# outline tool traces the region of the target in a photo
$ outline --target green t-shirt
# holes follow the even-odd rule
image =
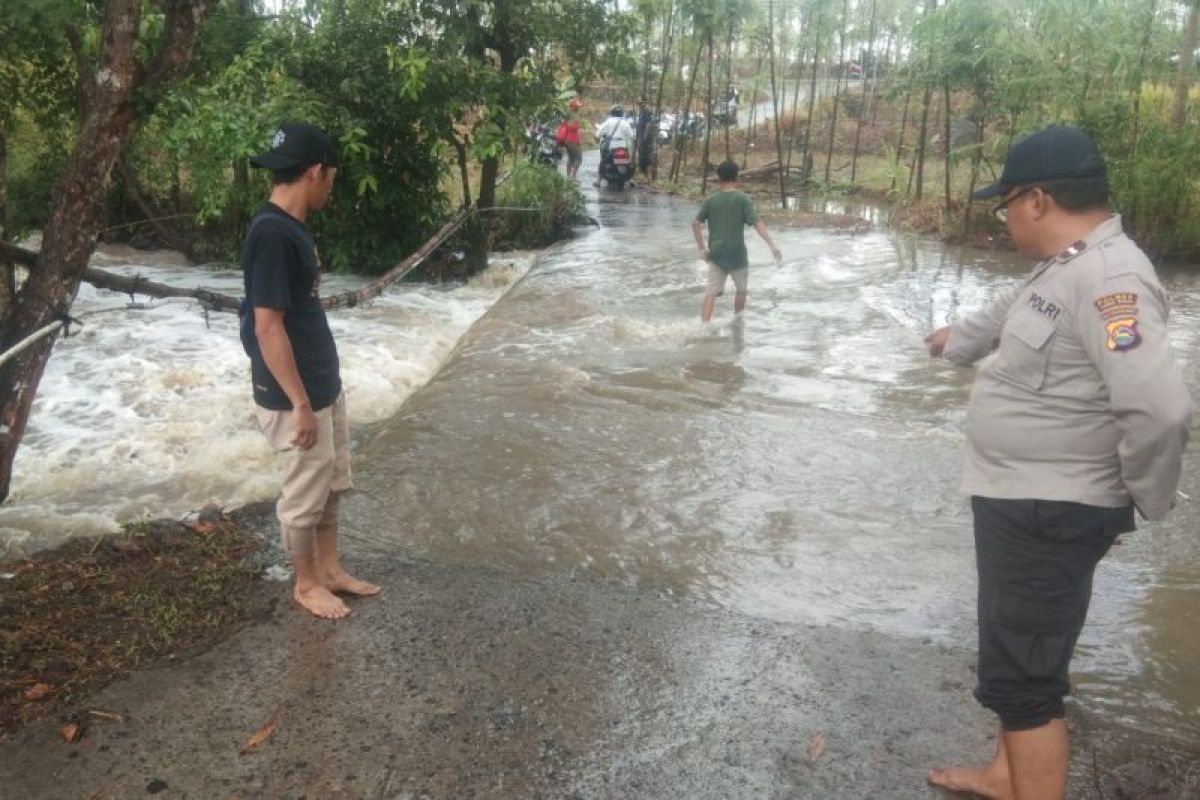
[[[750,198],[745,193],[735,191],[717,191],[706,198],[697,213],[695,220],[708,223],[708,248],[711,261],[726,272],[748,267],[748,260],[744,237],[744,227],[758,222],[758,215]]]

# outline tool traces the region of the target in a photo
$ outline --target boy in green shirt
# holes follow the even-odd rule
[[[776,263],[783,257],[760,219],[749,196],[737,190],[738,165],[731,161],[725,161],[717,167],[719,190],[705,199],[697,213],[692,229],[702,259],[708,262],[708,284],[702,305],[702,322],[708,323],[713,315],[717,297],[722,296],[727,277],[732,277],[735,285],[735,313],[739,314],[745,309],[747,294],[748,258],[744,237],[744,227],[750,224],[769,247]],[[708,225],[709,241],[706,248],[703,235],[703,225],[706,221]]]

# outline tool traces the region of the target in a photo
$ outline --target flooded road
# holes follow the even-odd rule
[[[750,310],[736,321],[726,296],[711,327],[698,323],[704,273],[689,232],[692,205],[642,192],[592,192],[589,209],[602,225],[551,249],[527,272],[528,260],[502,261],[466,287],[401,286],[367,308],[333,313],[350,401],[357,492],[344,506],[351,562],[389,586],[381,602],[363,601],[350,622],[330,632],[287,610],[183,669],[146,673],[110,689],[114,708],[129,708],[138,740],[99,739],[106,745],[146,747],[158,769],[194,770],[194,786],[208,779],[202,751],[218,763],[279,708],[330,711],[323,739],[297,733],[275,762],[282,772],[342,768],[322,755],[361,747],[342,738],[366,718],[371,740],[459,782],[483,753],[522,773],[537,747],[550,762],[590,761],[601,787],[614,763],[656,772],[667,788],[581,796],[848,796],[810,784],[811,733],[824,730],[845,749],[826,764],[843,788],[890,785],[902,762],[907,788],[890,796],[924,796],[923,767],[985,753],[989,727],[969,696],[975,633],[973,540],[966,499],[957,491],[970,372],[927,358],[921,340],[928,330],[986,301],[1029,267],[1011,255],[951,249],[879,229],[860,235],[812,229],[774,230],[786,261],[774,268],[762,243],[751,237]],[[265,499],[278,483],[253,418],[234,320],[165,305],[148,312],[153,325],[120,315],[56,346],[18,468],[13,500],[0,511],[0,543],[107,525],[146,513],[179,513],[205,502]],[[1200,642],[1193,625],[1200,608],[1200,462],[1193,444],[1173,517],[1127,536],[1101,565],[1074,672],[1079,719],[1098,719],[1195,749],[1200,736]],[[1175,304],[1171,330],[1192,392],[1200,398],[1200,273],[1164,270]],[[98,777],[122,761],[131,785],[155,777],[104,751],[71,766],[50,725],[24,741],[39,758]],[[107,267],[189,285],[196,276],[184,267],[108,255]],[[752,768],[711,767],[734,731]],[[183,732],[177,757],[162,749],[156,721]],[[764,732],[789,748],[782,768],[759,739]],[[881,776],[863,776],[848,754],[885,765]],[[521,731],[520,750],[493,749],[509,730]],[[209,275],[204,284],[237,289],[233,273]],[[115,302],[85,289],[83,309]],[[765,790],[729,789],[749,774]],[[715,782],[694,793],[687,775]],[[594,176],[594,152],[580,174]],[[476,770],[471,780],[505,779]],[[261,778],[246,759],[246,780]]]
[[[963,310],[979,306],[1028,267],[1011,255],[954,250],[883,231],[857,235],[815,230],[775,231],[786,261],[775,269],[758,239],[751,242],[751,300],[744,321],[731,319],[731,296],[723,298],[712,328],[698,322],[703,273],[688,228],[693,208],[670,198],[600,192],[593,210],[602,228],[553,249],[468,335],[437,377],[394,417],[367,430],[355,457],[359,495],[348,504],[349,537],[358,553],[403,551],[433,563],[485,566],[522,575],[574,575],[706,600],[725,608],[776,621],[873,630],[974,649],[974,561],[969,510],[956,485],[963,453],[962,424],[972,373],[926,357],[921,336]],[[1200,641],[1190,625],[1200,607],[1200,467],[1192,447],[1181,488],[1188,496],[1167,523],[1142,526],[1103,562],[1075,667],[1078,702],[1136,726],[1194,742],[1200,739]],[[1200,325],[1200,275],[1164,273],[1177,305],[1171,330],[1192,391],[1200,397],[1200,370],[1194,357]]]

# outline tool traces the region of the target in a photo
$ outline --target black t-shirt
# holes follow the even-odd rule
[[[320,262],[315,245],[305,225],[269,201],[261,207],[255,217],[241,251],[241,264],[244,275],[245,299],[241,313],[241,339],[251,362],[254,399],[259,406],[272,410],[290,410],[293,406],[263,360],[254,330],[253,307],[258,306],[285,311],[284,326],[292,347],[299,374],[314,411],[330,406],[341,393],[339,358],[326,315],[319,298]]]

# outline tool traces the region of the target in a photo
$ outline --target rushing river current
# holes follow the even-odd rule
[[[786,260],[777,268],[751,234],[751,303],[743,320],[733,320],[727,294],[710,328],[697,321],[704,275],[689,230],[691,205],[644,192],[589,193],[600,227],[548,250],[525,275],[528,259],[499,264],[466,287],[400,286],[366,308],[333,313],[352,415],[357,493],[346,508],[349,545],[360,554],[399,550],[423,559],[526,573],[566,573],[700,598],[753,615],[806,624],[861,626],[973,649],[975,579],[970,514],[957,486],[964,445],[962,425],[972,373],[926,357],[921,337],[957,314],[985,303],[1030,266],[1014,255],[948,248],[879,228],[861,235],[811,229],[774,230]],[[205,317],[185,302],[96,316],[75,336],[57,344],[17,466],[12,500],[0,512],[9,546],[32,546],[148,514],[179,514],[211,500],[228,505],[271,496],[277,484],[273,465],[252,422],[246,367],[232,316]],[[1074,670],[1078,702],[1143,728],[1194,741],[1200,736],[1200,640],[1194,633],[1200,596],[1200,460],[1194,445],[1188,453],[1179,506],[1167,522],[1142,525],[1103,561]],[[1200,272],[1164,268],[1161,274],[1175,301],[1171,333],[1190,388],[1200,398]],[[196,275],[170,263],[137,264],[133,254],[109,254],[99,264],[187,285]],[[120,305],[121,297],[84,288],[76,311]],[[237,293],[240,276],[216,273],[200,282]],[[595,174],[590,157],[580,177]]]

